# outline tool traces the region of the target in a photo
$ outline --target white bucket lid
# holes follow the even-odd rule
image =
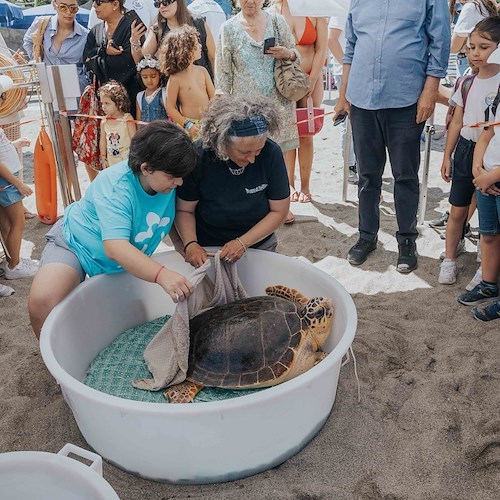
[[[120,500],[110,484],[102,477],[102,458],[98,455],[68,443],[56,454],[44,452],[30,451],[13,452],[0,454],[0,483],[1,499],[6,500],[86,500],[90,499],[101,500]],[[69,452],[92,461],[90,466],[68,457]]]

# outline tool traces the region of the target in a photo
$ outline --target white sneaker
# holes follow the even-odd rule
[[[457,257],[462,254],[466,252],[465,245],[465,239],[461,239],[458,244],[457,247],[455,254],[455,257]],[[440,259],[443,260],[445,259],[446,255],[445,251],[443,251],[440,255]]]
[[[450,259],[444,259],[440,266],[440,272],[438,280],[439,283],[449,285],[456,283],[458,271],[456,262]]]
[[[0,297],[7,297],[13,295],[15,292],[15,290],[9,286],[1,284],[0,285]]]
[[[474,276],[466,287],[466,291],[471,291],[481,282],[482,278],[482,268],[480,265]]]
[[[34,276],[38,269],[38,262],[27,259],[22,259],[15,268],[11,269],[8,265],[7,261],[4,261],[3,265],[4,275],[5,279],[9,280],[20,279]]]

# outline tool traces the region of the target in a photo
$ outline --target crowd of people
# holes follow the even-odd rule
[[[29,298],[30,317],[37,336],[49,311],[87,276],[126,270],[142,279],[160,284],[175,302],[186,299],[193,290],[190,281],[148,258],[169,231],[177,250],[196,268],[207,260],[206,246],[219,246],[226,261],[236,262],[248,248],[276,251],[276,229],[295,220],[290,203],[312,203],[310,183],[314,149],[313,136],[299,137],[295,109],[322,105],[325,61],[330,47],[339,96],[334,115],[344,136],[347,130],[345,115],[350,117],[353,143],[348,157],[349,181],[359,186],[359,238],[346,257],[352,265],[362,265],[377,246],[382,177],[388,152],[393,175],[398,247],[397,271],[410,274],[418,265],[416,220],[419,196],[420,141],[425,122],[431,117],[437,102],[450,103],[450,120],[442,171],[443,178],[452,183],[445,253],[439,276],[440,284],[454,284],[457,272],[456,257],[477,196],[483,262],[473,287],[457,299],[468,306],[498,297],[497,276],[500,270],[500,206],[497,149],[494,126],[472,129],[470,123],[495,121],[500,75],[498,60],[490,60],[500,41],[500,21],[495,0],[426,0],[410,3],[393,0],[338,0],[338,10],[328,18],[293,16],[288,0],[237,0],[237,9],[230,18],[213,0],[155,0],[153,13],[128,10],[125,0],[94,0],[95,23],[89,31],[74,20],[79,7],[76,0],[54,0],[57,13],[43,28],[37,19],[26,34],[24,47],[29,57],[37,56],[47,64],[76,64],[82,89],[92,87],[99,98],[101,119],[95,131],[100,161],[91,168],[98,171],[84,197],[67,208],[63,218],[51,230]],[[283,96],[276,82],[275,67],[282,62],[293,63],[309,76],[307,88],[297,103]],[[447,75],[450,51],[458,54],[458,81],[453,93],[439,84]],[[472,310],[476,319],[489,320],[500,317],[500,302],[494,300]],[[23,194],[29,194],[24,186],[11,184]],[[46,288],[59,275],[58,285]],[[7,266],[23,264],[15,258]]]

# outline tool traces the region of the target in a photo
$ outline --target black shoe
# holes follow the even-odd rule
[[[377,239],[371,241],[364,239],[360,238],[357,242],[349,251],[347,257],[349,263],[353,265],[360,265],[365,262],[368,256],[372,251],[376,249],[377,243]]]
[[[397,264],[397,271],[405,274],[409,273],[416,269],[418,265],[418,259],[416,249],[416,243],[409,239],[406,239],[403,243],[398,244],[399,250],[399,254]]]

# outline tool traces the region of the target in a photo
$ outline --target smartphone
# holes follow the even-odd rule
[[[275,37],[271,37],[264,40],[264,43],[263,52],[266,53],[268,49],[275,46]]]
[[[333,126],[337,126],[346,120],[347,116],[347,113],[341,113],[343,114],[339,114],[335,120],[334,119]]]
[[[139,23],[143,23],[141,19],[134,9],[130,9],[132,10],[127,10],[124,15],[125,16],[129,17],[130,19],[138,21],[136,23],[137,26]]]

